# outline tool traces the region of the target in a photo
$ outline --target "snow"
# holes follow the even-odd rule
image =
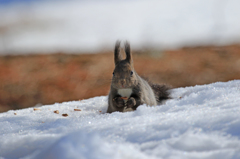
[[[181,3],[177,0],[135,0],[125,1],[117,0],[111,1],[101,0],[97,1],[93,0],[89,1],[78,0],[66,1],[54,0],[56,1],[42,1],[26,5],[22,4],[0,6],[0,54],[50,53],[61,51],[59,52],[75,53],[100,51],[104,49],[111,49],[117,39],[130,41],[134,49],[151,48],[161,49],[176,48],[184,46],[205,45],[224,45],[240,42],[240,12],[239,8],[240,0],[181,0]]]
[[[209,159],[236,159],[240,158],[240,104],[240,80],[225,82],[219,82],[211,84],[191,87],[172,89],[172,95],[173,99],[169,100],[163,105],[154,107],[149,107],[145,105],[140,106],[136,111],[123,113],[117,112],[110,114],[105,113],[107,109],[107,96],[102,96],[84,100],[59,103],[37,107],[37,110],[30,108],[18,110],[12,110],[0,114],[0,158],[13,159],[11,158],[38,159],[63,159],[70,158],[74,159],[83,158],[97,159],[116,158],[146,159],[167,158],[182,158],[186,159],[190,158]],[[54,113],[55,110],[59,110],[59,114]],[[67,113],[67,118],[61,115]],[[82,111],[74,111],[74,109],[79,109]]]

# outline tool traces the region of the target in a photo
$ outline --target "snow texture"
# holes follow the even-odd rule
[[[150,48],[161,49],[176,48],[184,46],[205,45],[222,45],[240,42],[240,0],[142,0],[113,0],[109,1],[105,0],[92,0],[88,1],[82,0],[62,1],[58,0],[50,1],[51,0],[35,3],[31,3],[27,5],[22,4],[5,6],[0,6],[0,50],[1,54],[15,54],[63,52],[74,53],[89,52],[89,53],[106,49],[111,49],[117,39],[130,41],[134,49]]]
[[[0,114],[0,158],[13,159],[17,158],[30,159],[34,158],[39,159],[64,159],[68,158],[75,159],[83,158],[94,159],[120,159],[124,158],[139,159],[154,159],[158,158],[171,159],[178,158],[189,159],[239,159],[240,157],[240,95],[240,80],[233,80],[225,83],[221,82],[205,85],[191,87],[172,89],[172,95],[173,99],[169,100],[163,105],[154,107],[149,107],[145,105],[140,106],[136,111],[123,113],[117,112],[110,114],[105,113],[107,109],[107,96],[93,98],[85,100],[60,103],[38,107],[36,111],[32,108],[18,110],[12,110]],[[59,114],[54,113],[55,110],[59,110]],[[67,113],[67,118],[61,115]],[[82,111],[74,111],[74,109],[79,109]]]

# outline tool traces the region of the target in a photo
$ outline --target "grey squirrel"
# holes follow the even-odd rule
[[[140,77],[135,71],[133,66],[133,62],[130,48],[130,44],[126,41],[125,46],[126,59],[122,59],[120,52],[120,41],[117,41],[115,45],[114,54],[114,58],[115,68],[113,72],[112,81],[109,95],[108,96],[108,106],[107,113],[111,113],[116,111],[123,112],[131,111],[135,110],[140,105],[145,104],[149,106],[155,106],[161,103],[163,100],[170,99],[170,87],[163,85],[153,84],[146,80]]]

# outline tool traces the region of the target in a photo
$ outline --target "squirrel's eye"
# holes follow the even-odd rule
[[[131,71],[130,75],[131,73],[131,77],[133,75],[133,71]]]
[[[115,76],[114,72],[113,71],[113,76]]]

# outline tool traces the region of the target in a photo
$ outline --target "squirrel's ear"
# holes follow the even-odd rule
[[[114,61],[116,66],[118,62],[122,60],[122,58],[120,52],[120,43],[122,43],[118,40],[117,40],[115,45],[114,54]]]
[[[130,45],[128,41],[126,41],[125,44],[125,49],[126,57],[126,61],[130,63],[131,65],[132,61],[131,54]]]

